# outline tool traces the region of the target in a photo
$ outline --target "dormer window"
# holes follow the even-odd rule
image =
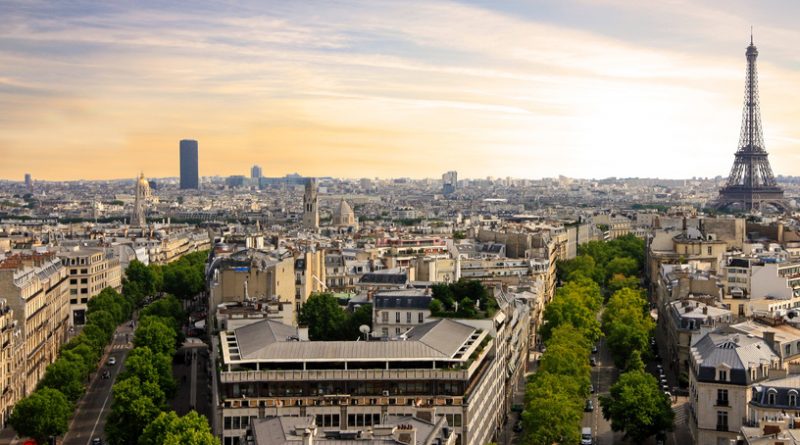
[[[789,406],[796,406],[797,404],[797,394],[793,392],[790,392],[789,395],[788,400],[789,398]]]
[[[776,401],[777,390],[773,388],[769,388],[767,392],[767,404],[771,405],[775,405]]]
[[[728,372],[729,371],[720,369],[719,371],[718,369],[718,380],[721,381],[728,381]]]

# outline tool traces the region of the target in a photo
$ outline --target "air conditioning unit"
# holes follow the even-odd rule
[[[382,394],[384,397],[388,397],[390,394],[391,393],[387,390],[383,390],[382,393]]]

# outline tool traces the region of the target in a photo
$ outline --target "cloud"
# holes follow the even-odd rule
[[[95,175],[130,176],[140,169],[150,176],[177,175],[177,141],[185,136],[200,139],[202,174],[239,174],[259,162],[271,176],[297,170],[306,174],[346,176],[438,176],[441,171],[457,168],[462,176],[651,176],[674,177],[724,175],[729,168],[738,135],[744,67],[743,47],[727,47],[725,52],[716,51],[723,28],[737,26],[745,19],[732,10],[717,16],[714,7],[660,3],[651,9],[618,1],[559,2],[517,11],[453,2],[340,1],[230,4],[200,3],[185,11],[174,5],[12,4],[0,8],[0,109],[9,110],[0,119],[0,155],[13,160],[0,166],[0,177],[16,177],[31,169],[30,153],[37,155],[35,176],[62,179]],[[780,28],[763,34],[767,49],[760,62],[765,135],[773,161],[783,169],[800,136],[795,128],[798,71],[775,55],[788,52],[790,45],[769,38],[799,35],[793,29]],[[543,10],[557,6],[571,12],[590,9],[596,18],[589,27],[571,15],[558,17]],[[101,170],[60,158],[64,152],[105,163]],[[685,44],[700,37],[710,42],[708,47]],[[652,27],[652,38],[637,36],[646,24]],[[663,45],[672,38],[675,48]]]

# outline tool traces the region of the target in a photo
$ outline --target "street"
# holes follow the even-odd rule
[[[605,339],[601,339],[598,343],[598,352],[591,355],[596,359],[597,363],[591,370],[591,380],[595,390],[595,394],[590,395],[594,405],[594,410],[591,412],[585,412],[581,427],[591,427],[595,440],[595,445],[609,445],[622,442],[622,433],[612,433],[610,423],[603,418],[599,400],[599,395],[604,394],[608,394],[610,387],[615,382],[619,375],[619,371],[614,365],[613,360],[606,344]]]
[[[118,327],[111,345],[111,352],[102,359],[102,363],[98,371],[92,375],[90,384],[84,397],[78,402],[75,414],[63,442],[64,445],[88,445],[95,436],[105,439],[104,429],[107,417],[110,411],[112,400],[112,387],[118,375],[122,370],[128,351],[132,348],[133,330],[128,322]],[[110,371],[110,379],[104,379],[100,376],[105,368]],[[109,357],[115,357],[116,365],[108,365]]]

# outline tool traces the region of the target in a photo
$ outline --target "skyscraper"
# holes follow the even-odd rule
[[[444,195],[450,195],[456,192],[457,182],[457,171],[450,171],[442,174],[442,182],[443,186],[442,190]]]
[[[26,189],[28,193],[32,193],[33,191],[33,186],[32,177],[30,173],[26,173],[24,177],[24,178]]]
[[[251,178],[253,179],[257,179],[262,177],[262,168],[258,165],[253,165],[251,169]]]
[[[180,189],[199,189],[198,159],[198,144],[196,140],[180,140]]]

